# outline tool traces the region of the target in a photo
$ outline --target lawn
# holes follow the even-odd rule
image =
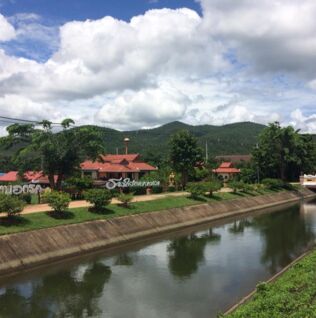
[[[230,200],[246,196],[252,196],[267,193],[267,191],[259,193],[220,193],[216,194],[212,197],[204,197],[199,200],[195,200],[191,198],[183,196],[175,197],[170,196],[166,198],[143,202],[132,203],[128,209],[115,204],[107,206],[104,211],[96,212],[92,212],[87,208],[78,208],[69,210],[63,214],[62,218],[57,217],[48,212],[27,214],[11,219],[4,217],[0,217],[0,235],[8,234],[38,229],[53,227],[61,225],[78,223],[95,220],[112,218],[115,217],[154,211],[158,211],[173,208],[195,205],[207,202],[214,201]]]
[[[249,302],[241,306],[233,313],[225,317],[230,318],[309,318],[316,317],[316,252],[315,249],[312,253],[306,256],[278,278],[275,282],[267,284],[263,282],[257,286],[257,292]]]

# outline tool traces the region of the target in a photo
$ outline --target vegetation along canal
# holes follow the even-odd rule
[[[257,283],[268,279],[314,244],[316,232],[316,201],[280,208],[276,210],[239,219],[232,219],[193,230],[189,229],[176,235],[166,236],[159,241],[145,243],[105,255],[100,254],[35,271],[0,280],[0,317],[29,318],[58,317],[157,318],[168,318],[172,317],[191,318],[215,317],[255,288]]]

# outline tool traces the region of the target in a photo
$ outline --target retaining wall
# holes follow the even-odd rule
[[[173,230],[200,224],[230,216],[238,215],[252,211],[292,202],[305,198],[316,196],[316,194],[308,190],[301,190],[297,192],[281,192],[275,194],[241,198],[233,200],[172,209],[109,219],[82,223],[20,233],[0,236],[0,274],[8,274],[40,265],[80,255],[89,252],[150,237]]]

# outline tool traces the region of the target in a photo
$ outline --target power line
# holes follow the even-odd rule
[[[15,118],[3,116],[0,116],[0,122],[4,123],[8,123],[8,124],[12,123],[13,124],[28,123],[32,124],[39,125],[43,122],[41,121],[30,120]],[[51,125],[56,125],[60,126],[63,124],[59,123],[53,123],[52,121]],[[77,127],[73,125],[72,127]]]

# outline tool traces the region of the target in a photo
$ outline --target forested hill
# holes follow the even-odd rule
[[[200,145],[205,153],[205,146],[207,141],[209,155],[210,157],[218,155],[233,154],[249,154],[256,143],[258,135],[265,126],[259,124],[248,122],[238,123],[221,126],[213,126],[209,125],[193,126],[178,122],[173,122],[157,128],[151,129],[123,132],[103,127],[95,126],[86,126],[91,129],[95,129],[101,133],[105,148],[107,153],[124,153],[124,137],[130,137],[129,153],[140,153],[144,160],[148,161],[154,164],[158,164],[163,160],[167,158],[168,150],[168,142],[171,136],[178,131],[186,129],[196,136]],[[15,166],[11,158],[12,154],[27,144],[16,144],[12,149],[0,149],[0,171],[16,170],[20,167]]]
[[[156,154],[162,156],[166,155],[168,151],[168,143],[170,136],[178,131],[186,129],[196,136],[201,147],[205,150],[205,145],[207,141],[210,156],[229,154],[248,154],[256,143],[259,134],[265,126],[260,124],[246,122],[217,126],[208,125],[194,126],[188,125],[181,122],[173,122],[156,128],[143,130],[121,132],[116,130],[94,126],[93,127],[102,133],[104,142],[108,153],[116,153],[118,147],[119,154],[124,151],[123,139],[126,137],[130,138],[129,152],[135,152],[140,153],[145,157],[149,154]]]

